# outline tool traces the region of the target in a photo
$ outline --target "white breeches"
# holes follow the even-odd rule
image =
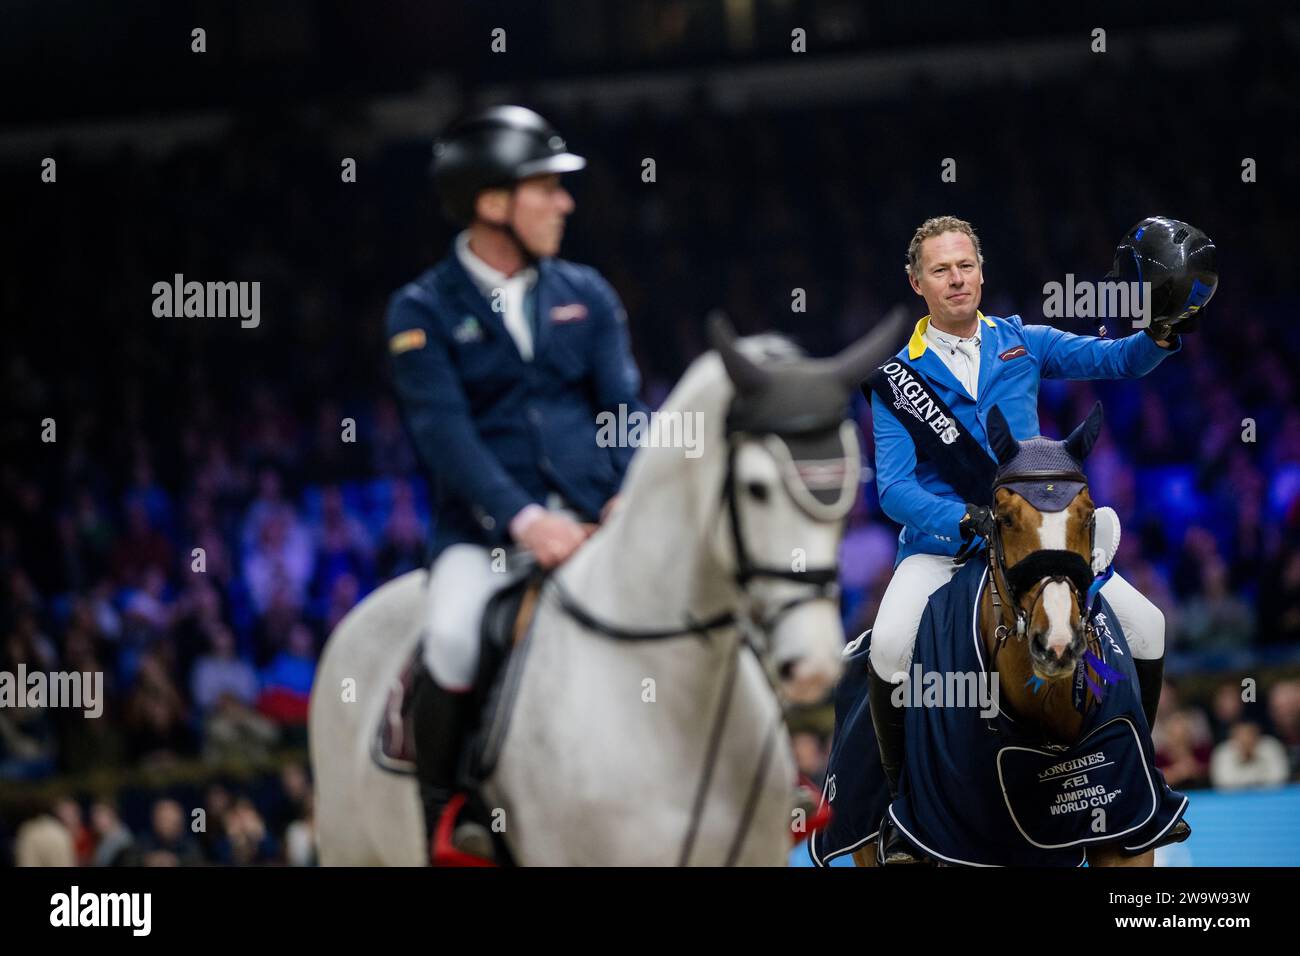
[[[478,665],[480,646],[480,630],[483,612],[491,595],[511,581],[513,577],[502,570],[494,570],[493,551],[481,546],[468,544],[455,544],[443,551],[434,563],[426,592],[426,631],[423,638],[423,662],[440,686],[450,691],[463,691],[472,686]],[[496,568],[503,569],[505,565],[498,550]]]
[[[922,615],[930,595],[949,580],[958,567],[949,556],[914,553],[898,565],[883,597],[871,634],[870,660],[879,677],[895,682],[908,672]],[[1116,572],[1103,587],[1101,592],[1114,610],[1134,657],[1142,659],[1158,659],[1164,655],[1165,622],[1163,613]]]

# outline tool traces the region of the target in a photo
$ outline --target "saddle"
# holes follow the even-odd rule
[[[543,578],[539,573],[518,578],[491,596],[484,612],[480,627],[480,655],[473,693],[479,714],[478,727],[491,727],[496,710],[509,698],[497,688],[506,670],[504,665],[515,648],[522,643],[530,628]],[[372,747],[372,758],[381,769],[396,773],[413,775],[415,771],[415,740],[413,723],[412,696],[415,675],[421,664],[422,647],[418,644],[395,680],[390,686]],[[484,777],[477,770],[478,761],[474,761],[470,775],[476,779]],[[471,744],[471,751],[477,754],[481,747]]]

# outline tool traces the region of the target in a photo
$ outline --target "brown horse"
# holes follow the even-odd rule
[[[1082,713],[1073,703],[1073,681],[1080,659],[1091,649],[1093,661],[1101,657],[1098,639],[1087,613],[1093,589],[1094,505],[1079,463],[1088,455],[1101,429],[1100,403],[1064,443],[1038,438],[1018,443],[996,407],[989,415],[989,437],[999,464],[991,506],[996,528],[985,550],[989,568],[980,597],[978,626],[989,668],[998,675],[1002,710],[1019,722],[1039,728],[1050,742],[1067,746],[1078,742],[1087,717],[1099,703],[1089,688]],[[1153,866],[1154,848],[1136,855],[1125,855],[1117,845],[1095,844],[1086,850],[1090,866]],[[858,866],[877,866],[877,848],[874,842],[853,853]],[[1181,820],[1163,844],[1184,838],[1189,829]],[[1086,663],[1090,689],[1105,682],[1090,663]]]
[[[1022,452],[997,410],[990,417],[990,437],[1001,468],[994,492],[993,510],[997,531],[987,549],[989,576],[981,598],[979,626],[987,660],[999,676],[1004,711],[1041,728],[1051,742],[1068,745],[1078,741],[1087,714],[1099,703],[1089,688],[1082,713],[1072,702],[1072,680],[1080,659],[1089,648],[1099,657],[1098,637],[1085,617],[1090,587],[1095,507],[1083,474],[1063,461],[1056,468],[1023,470],[1014,461]],[[1064,443],[1064,449],[1077,463],[1087,456],[1101,428],[1100,403]],[[1093,844],[1087,851],[1090,866],[1154,866],[1154,849],[1129,857],[1116,848]],[[1091,685],[1101,685],[1102,678],[1087,664]],[[1034,504],[1058,506],[1068,500],[1063,509],[1049,511]],[[1028,569],[1013,576],[1008,569]]]

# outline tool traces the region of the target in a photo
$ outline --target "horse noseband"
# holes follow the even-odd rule
[[[1060,550],[1040,550],[1030,554],[1005,571],[1005,577],[1013,600],[1018,602],[1021,596],[1043,579],[1068,582],[1080,597],[1088,592],[1093,579],[1091,568],[1086,560],[1072,551]]]

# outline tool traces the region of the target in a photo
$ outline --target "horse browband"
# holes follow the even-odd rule
[[[1000,487],[1014,483],[1029,481],[1075,481],[1087,484],[1087,478],[1081,471],[1065,472],[1052,470],[1046,471],[1035,471],[1031,470],[1003,475],[996,477],[993,486],[995,491]]]

